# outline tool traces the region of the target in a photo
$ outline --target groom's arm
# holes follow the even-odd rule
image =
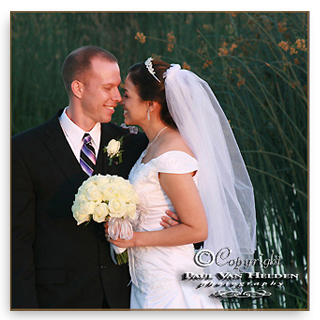
[[[19,153],[17,149],[12,142],[12,149],[11,184],[12,188],[11,199],[12,212],[11,221],[11,234],[12,238],[11,243],[11,278],[12,282],[11,293],[11,306],[13,309],[18,308],[39,308],[38,304],[35,286],[35,273],[33,245],[35,234],[35,196],[32,182],[24,163],[23,158]]]

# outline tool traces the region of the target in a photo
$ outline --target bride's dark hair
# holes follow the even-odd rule
[[[162,121],[163,121],[169,126],[176,129],[176,125],[169,112],[166,100],[163,73],[172,66],[167,63],[160,60],[153,60],[152,65],[154,69],[156,77],[160,80],[160,82],[155,79],[149,72],[146,67],[144,63],[139,63],[135,64],[129,68],[129,72],[128,76],[137,89],[138,94],[140,98],[144,101],[154,101],[158,102],[161,106],[160,116]]]

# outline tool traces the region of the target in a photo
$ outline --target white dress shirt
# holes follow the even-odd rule
[[[62,128],[68,142],[78,162],[80,162],[80,152],[83,145],[82,138],[86,132],[76,125],[67,115],[66,111],[68,107],[66,107],[63,112],[59,119]],[[101,123],[96,123],[92,130],[88,132],[92,138],[92,145],[95,151],[95,152],[97,158],[100,145],[101,133]]]

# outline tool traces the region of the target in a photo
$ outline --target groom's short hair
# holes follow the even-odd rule
[[[117,58],[112,54],[106,50],[96,46],[83,46],[73,51],[68,55],[63,64],[61,72],[64,84],[68,94],[71,92],[71,83],[75,80],[80,80],[80,77],[83,78],[85,77],[85,73],[91,69],[91,62],[93,58],[98,58],[106,60],[112,62],[118,63]]]

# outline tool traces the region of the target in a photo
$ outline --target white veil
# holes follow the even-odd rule
[[[242,157],[228,121],[215,96],[207,83],[190,71],[181,69],[179,65],[174,64],[164,73],[166,98],[170,114],[175,122],[181,135],[192,150],[199,163],[199,169],[198,173],[200,194],[204,205],[207,217],[209,234],[208,238],[204,243],[204,249],[209,249],[214,255],[216,260],[209,267],[209,272],[213,275],[219,272],[226,272],[239,273],[236,264],[247,259],[252,259],[256,244],[256,219],[254,197],[252,185]],[[227,247],[232,250],[229,257],[226,249],[222,256],[216,256],[218,252]],[[242,271],[248,272],[248,268],[244,270],[241,264]]]

